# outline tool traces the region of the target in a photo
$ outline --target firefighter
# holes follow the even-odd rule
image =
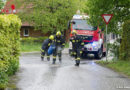
[[[77,36],[77,34],[76,30],[73,30],[72,33],[73,36],[72,37],[70,40],[72,43],[72,53],[75,57],[75,64],[76,62],[75,66],[79,66],[80,62],[80,58],[82,53],[82,47],[84,46],[84,42],[82,42],[82,38],[79,36]]]
[[[57,54],[59,58],[59,60],[60,64],[61,63],[62,57],[62,51],[64,47],[65,43],[65,41],[63,37],[64,36],[62,36],[60,31],[59,30],[56,34],[55,38],[54,39],[55,51],[54,49],[53,56],[53,64],[55,64]]]
[[[48,49],[53,41],[54,40],[54,36],[52,35],[50,35],[48,39],[44,40],[43,45],[42,43],[41,54],[41,59],[43,62],[45,54],[47,55],[47,60],[50,61],[50,55],[48,53]]]

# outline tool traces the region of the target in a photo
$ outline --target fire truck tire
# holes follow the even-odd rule
[[[103,50],[101,49],[103,48],[99,49],[97,53],[95,53],[95,58],[97,59],[101,59],[103,55]]]
[[[87,57],[87,55],[84,51],[81,55],[82,60],[83,59]]]
[[[106,52],[103,52],[103,57],[105,57],[106,56]]]

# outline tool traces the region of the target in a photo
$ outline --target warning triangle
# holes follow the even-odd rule
[[[102,16],[106,24],[108,24],[110,21],[113,15],[114,14],[103,14]]]

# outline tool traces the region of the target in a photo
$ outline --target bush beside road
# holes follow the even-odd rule
[[[125,75],[129,77],[130,79],[130,61],[108,61],[110,62],[102,61],[97,61],[96,63],[100,64],[101,65],[109,68],[115,71]]]
[[[0,89],[6,87],[8,83],[8,80],[9,76],[13,75],[18,70],[19,66],[19,55],[20,49],[19,51],[20,45],[20,33],[21,21],[16,15],[12,15],[13,14],[9,15],[0,15]]]

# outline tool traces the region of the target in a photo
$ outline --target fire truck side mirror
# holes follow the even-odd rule
[[[76,22],[74,21],[71,22],[74,24],[76,24]]]
[[[76,22],[72,20],[71,19],[70,23],[75,24]]]
[[[75,21],[72,21],[72,20],[68,22],[68,24],[67,28],[70,29],[71,25],[70,27],[71,23],[74,24],[75,24]]]

